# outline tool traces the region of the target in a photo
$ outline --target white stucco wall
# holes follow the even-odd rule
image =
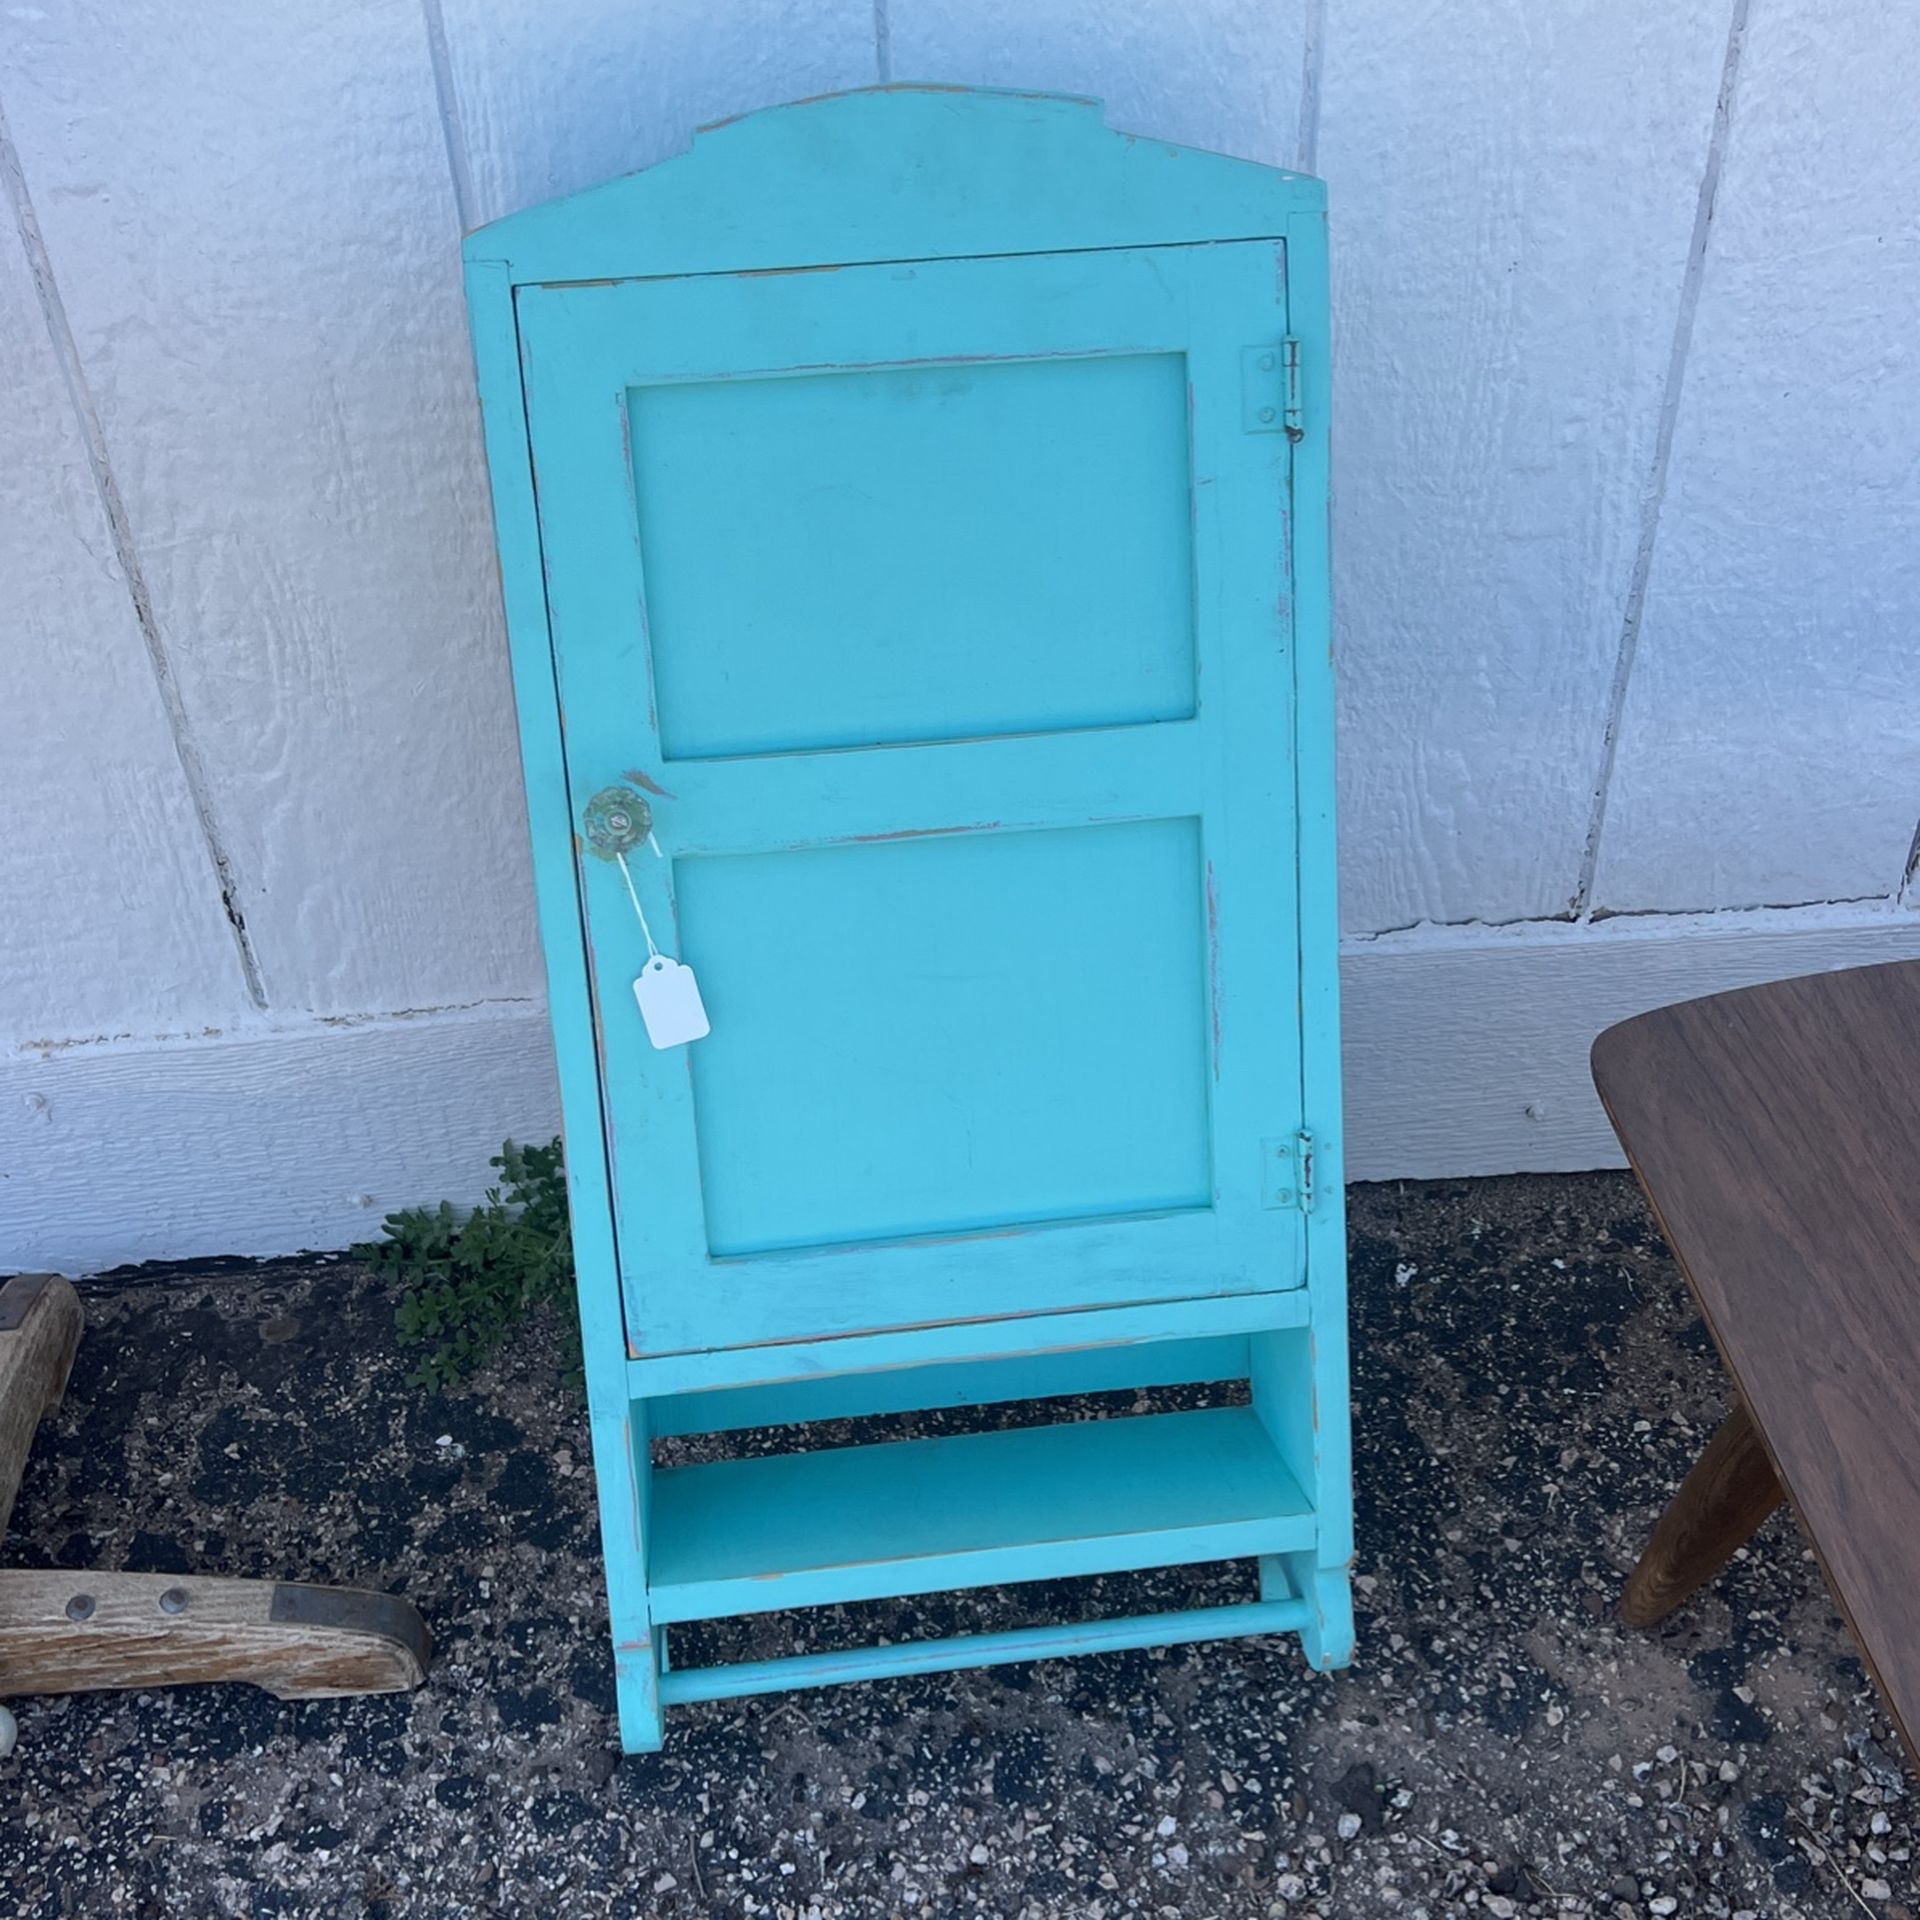
[[[1351,1168],[1362,1177],[1598,1166],[1618,1158],[1584,1076],[1591,1034],[1636,1008],[1742,981],[1920,952],[1920,898],[1909,877],[1920,788],[1920,13],[1863,0],[1469,0],[1445,9],[1378,0],[776,0],[275,0],[71,0],[0,15],[0,739],[9,796],[0,848],[0,1269],[345,1244],[394,1204],[476,1192],[497,1142],[555,1125],[508,687],[456,265],[462,228],[666,156],[704,119],[882,77],[1013,84],[1102,95],[1112,124],[1327,175],[1337,251],[1337,508]]]

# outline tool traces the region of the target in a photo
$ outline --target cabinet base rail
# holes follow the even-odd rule
[[[663,1671],[658,1682],[661,1705],[708,1701],[843,1683],[1249,1635],[1298,1633],[1308,1626],[1315,1610],[1306,1598],[1282,1599],[1027,1628],[706,1667]]]

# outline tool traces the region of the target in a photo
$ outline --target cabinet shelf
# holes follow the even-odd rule
[[[1047,1578],[1301,1550],[1315,1543],[1317,1517],[1251,1407],[1227,1407],[793,1453],[658,1470],[652,1476],[650,1585],[656,1621],[667,1623]]]

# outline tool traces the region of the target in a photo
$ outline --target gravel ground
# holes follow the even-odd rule
[[[345,1259],[136,1270],[87,1285],[88,1329],[65,1408],[42,1431],[6,1547],[10,1565],[192,1570],[388,1585],[415,1598],[439,1641],[430,1684],[413,1696],[296,1705],[242,1687],[18,1702],[21,1748],[0,1767],[0,1879],[16,1915],[314,1916],[342,1920],[637,1916],[1237,1916],[1858,1915],[1914,1920],[1911,1814],[1895,1742],[1790,1519],[1779,1515],[1713,1590],[1651,1636],[1614,1626],[1610,1605],[1646,1527],[1722,1411],[1716,1363],[1648,1217],[1624,1175],[1366,1187],[1353,1190],[1360,1645],[1350,1672],[1312,1676],[1289,1641],[1234,1642],[899,1681],[674,1711],[663,1755],[618,1758],[583,1420],[540,1338],[470,1392],[425,1398],[406,1388],[380,1284]],[[899,1635],[1248,1597],[1248,1571],[1233,1565],[730,1625],[686,1652],[769,1654],[881,1629]]]

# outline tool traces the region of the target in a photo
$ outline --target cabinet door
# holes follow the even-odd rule
[[[653,1051],[632,991],[648,950],[620,868],[576,839],[630,1351],[653,1354],[1299,1285],[1302,1237],[1279,1158],[1300,1122],[1286,439],[1264,399],[1285,327],[1284,247],[1275,241],[524,288],[517,309],[574,821],[597,791],[622,782],[648,795],[657,847],[626,856],[654,940],[696,970],[713,1030],[690,1046]]]

